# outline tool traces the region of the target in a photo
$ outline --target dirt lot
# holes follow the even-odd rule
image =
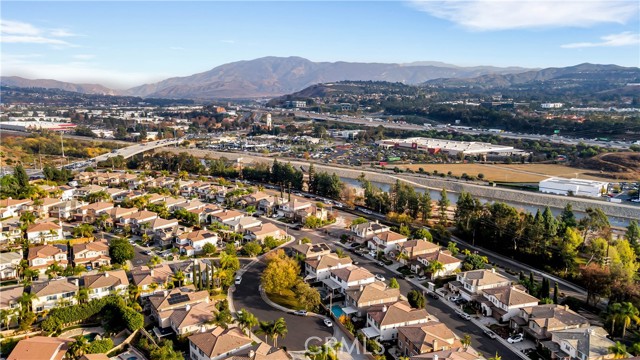
[[[469,175],[476,176],[480,173],[484,174],[485,179],[492,181],[524,183],[525,182],[538,182],[550,176],[558,176],[562,177],[573,178],[577,176],[584,179],[611,181],[603,176],[593,176],[594,171],[590,170],[573,168],[568,166],[553,164],[479,164],[412,164],[410,165],[398,165],[399,168],[407,168],[417,171],[422,168],[426,171],[432,172],[436,170],[441,173],[446,173],[451,171],[453,175],[461,176],[464,172]]]

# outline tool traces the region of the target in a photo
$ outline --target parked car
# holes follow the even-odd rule
[[[466,320],[470,320],[471,318],[471,317],[468,313],[461,311],[456,311],[457,314],[461,317]]]
[[[434,292],[427,292],[427,295],[430,297],[434,299],[438,299],[439,298],[438,294],[437,294]]]
[[[236,276],[235,280],[235,284],[237,285],[241,284],[242,278],[241,276]]]
[[[306,316],[307,315],[307,311],[305,310],[298,310],[293,312],[294,315],[302,316]]]
[[[428,280],[427,279],[427,277],[425,276],[421,276],[417,278],[417,280],[422,281]]]
[[[333,325],[332,321],[328,319],[324,319],[323,321],[326,326],[328,327],[332,327]]]
[[[375,277],[375,279],[381,281],[385,281],[385,280],[384,276],[380,275],[381,274],[376,274]]]
[[[448,298],[449,301],[454,302],[460,299],[461,299],[460,295],[453,295]]]
[[[379,266],[383,267],[385,266],[384,262],[380,261],[379,260],[376,264]]]
[[[512,344],[520,342],[524,340],[524,337],[522,333],[520,333],[507,338],[507,342]]]
[[[487,336],[492,339],[496,339],[497,338],[497,334],[490,330],[486,330],[485,329],[484,334]]]

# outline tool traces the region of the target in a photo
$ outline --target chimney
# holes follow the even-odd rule
[[[165,297],[167,297],[169,293],[168,290],[164,290],[164,292],[163,292]]]
[[[105,272],[104,275],[105,278],[108,278],[109,276],[109,272]]]
[[[188,303],[185,308],[185,309],[187,312],[190,311],[191,307],[190,303],[189,305]]]
[[[152,276],[154,276],[154,271],[152,268],[150,271],[150,276],[154,277]]]
[[[569,309],[569,305],[567,304],[564,305],[564,310],[568,311]]]
[[[439,357],[437,354],[433,356],[433,360],[438,360],[439,358]]]
[[[248,354],[249,359],[253,360],[255,356],[255,352],[254,350],[250,350]]]
[[[360,291],[362,292],[364,288],[363,284],[361,284],[360,287]]]
[[[495,273],[495,268],[492,268],[491,271],[493,273]]]
[[[75,286],[78,287],[79,287],[79,279],[75,278],[77,279],[74,279]]]
[[[386,313],[388,309],[386,305],[383,305],[382,310],[383,313]]]
[[[433,351],[438,351],[438,343],[437,339],[434,339],[432,343],[432,347]],[[437,355],[434,355],[434,359],[437,360]]]

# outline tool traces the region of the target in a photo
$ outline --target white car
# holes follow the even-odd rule
[[[323,321],[326,326],[328,327],[332,327],[333,325],[332,321],[328,319],[324,319]]]
[[[523,334],[521,333],[520,333],[507,338],[507,342],[511,344],[520,342],[524,340]]]
[[[448,299],[449,301],[454,302],[460,299],[460,296],[458,295],[453,295],[455,296],[450,296]]]
[[[381,274],[376,274],[375,277],[375,279],[381,281],[385,281],[385,280],[384,276],[380,275]]]
[[[305,310],[298,310],[294,312],[294,315],[303,316],[307,316],[307,311]]]
[[[237,285],[241,284],[242,278],[241,276],[237,276],[235,279],[235,284]]]

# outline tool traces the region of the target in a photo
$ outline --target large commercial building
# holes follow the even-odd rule
[[[602,193],[607,191],[609,183],[605,182],[581,179],[570,179],[553,177],[539,182],[539,192],[563,195],[569,195],[593,197],[600,197]]]
[[[521,150],[508,146],[497,145],[489,143],[477,142],[453,141],[449,140],[417,137],[404,139],[389,139],[377,141],[377,145],[381,147],[391,148],[395,148],[427,152],[431,154],[443,153],[454,156],[460,153],[467,155],[486,155],[486,154],[507,156],[514,155],[528,155]]]
[[[0,129],[9,130],[22,131],[48,130],[53,131],[71,131],[75,129],[76,125],[71,123],[65,123],[45,121],[5,121],[0,123]]]

